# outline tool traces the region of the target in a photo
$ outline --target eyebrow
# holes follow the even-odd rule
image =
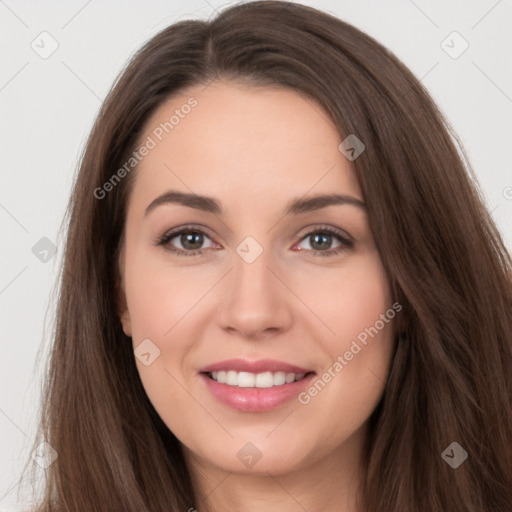
[[[313,211],[334,205],[352,205],[366,212],[366,204],[361,200],[349,195],[343,194],[324,194],[320,195],[305,197],[296,199],[289,202],[286,208],[285,215],[295,215],[308,212]],[[215,214],[222,214],[222,209],[219,202],[212,197],[175,191],[169,191],[154,199],[145,210],[144,216],[146,216],[157,207],[164,204],[179,204],[191,208]]]

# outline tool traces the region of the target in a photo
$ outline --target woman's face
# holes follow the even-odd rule
[[[317,104],[288,89],[250,88],[217,81],[208,86],[191,87],[164,103],[149,120],[140,142],[148,148],[136,171],[136,178],[128,206],[124,241],[120,257],[121,285],[120,315],[126,335],[132,336],[138,370],[145,390],[157,412],[195,462],[226,471],[279,474],[310,465],[330,456],[358,458],[368,419],[381,397],[390,365],[395,335],[395,314],[386,276],[370,230],[360,188],[350,163],[337,147],[342,141],[327,115]],[[211,199],[187,198],[190,193]],[[314,200],[318,195],[331,198]]]

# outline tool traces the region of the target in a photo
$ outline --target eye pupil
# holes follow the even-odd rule
[[[195,249],[199,249],[203,243],[203,234],[196,232],[189,232],[181,235],[181,243],[184,248],[193,250]]]
[[[325,245],[322,248],[322,240],[323,242],[327,241],[327,245],[329,246],[332,241],[331,240],[332,237],[330,235],[320,234],[313,234],[315,235],[311,235],[313,242],[311,245],[315,251],[316,250],[326,248]],[[317,243],[319,243],[319,247],[317,247]]]

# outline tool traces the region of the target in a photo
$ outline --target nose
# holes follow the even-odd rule
[[[292,323],[293,293],[286,287],[284,275],[276,269],[271,257],[270,250],[264,250],[260,256],[250,264],[237,254],[234,255],[233,269],[226,277],[221,293],[219,321],[221,328],[232,333],[238,333],[241,337],[253,339],[266,338],[271,334],[275,335],[288,329]]]

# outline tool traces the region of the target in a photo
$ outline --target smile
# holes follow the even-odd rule
[[[239,372],[233,370],[225,371],[221,370],[207,373],[210,378],[217,382],[231,386],[247,388],[270,388],[276,386],[280,386],[301,380],[308,374],[304,373],[299,374],[282,372],[283,371],[273,372],[269,371],[255,374],[255,373],[241,371]]]

